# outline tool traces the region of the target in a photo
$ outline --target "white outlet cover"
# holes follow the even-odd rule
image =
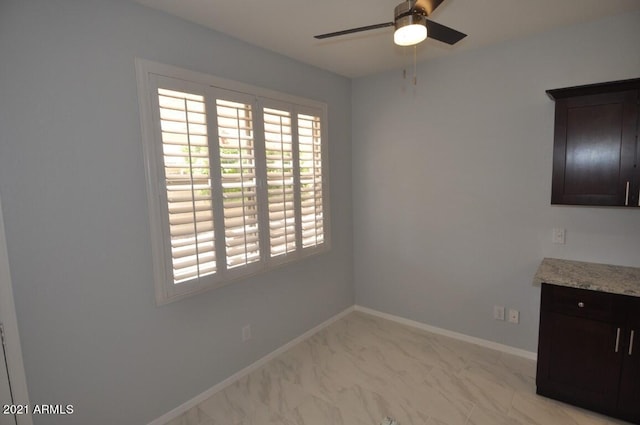
[[[242,329],[242,341],[246,341],[250,339],[251,339],[251,326],[249,325],[244,325]]]
[[[509,313],[508,320],[510,323],[518,324],[519,322],[519,311],[514,309],[509,309]]]

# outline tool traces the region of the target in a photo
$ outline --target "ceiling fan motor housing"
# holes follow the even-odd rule
[[[416,0],[409,0],[401,3],[394,8],[394,23],[396,29],[409,25],[417,24],[426,25],[426,11],[420,7],[416,7]]]

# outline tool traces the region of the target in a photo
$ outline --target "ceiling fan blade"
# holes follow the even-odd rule
[[[393,26],[394,26],[394,22],[383,23],[355,28],[334,32],[318,35],[314,36],[314,38],[319,39],[324,39],[353,33],[365,31]]]
[[[467,35],[451,28],[438,23],[427,19],[426,24],[428,37],[448,44],[452,45],[456,43],[466,37]]]

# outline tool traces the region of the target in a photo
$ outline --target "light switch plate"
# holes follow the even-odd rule
[[[554,228],[552,234],[552,242],[555,244],[565,244],[565,234],[566,232],[564,228]]]

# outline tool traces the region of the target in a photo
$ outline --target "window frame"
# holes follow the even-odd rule
[[[135,62],[149,218],[150,236],[156,304],[162,305],[229,284],[234,281],[265,272],[302,259],[328,251],[331,247],[327,107],[324,103],[206,74],[142,59],[136,58]],[[162,88],[204,95],[206,113],[208,146],[210,162],[212,192],[220,188],[220,157],[210,152],[221,149],[219,145],[215,93],[228,93],[234,98],[229,101],[251,101],[254,126],[253,130],[257,187],[257,209],[259,231],[260,259],[256,262],[231,269],[227,268],[225,251],[218,251],[225,245],[220,243],[217,235],[225,230],[220,213],[223,207],[220,202],[222,194],[212,194],[212,207],[215,232],[216,273],[180,283],[174,283],[170,238],[168,234],[169,222],[166,182],[164,173],[163,142],[161,135],[157,89],[162,81]],[[301,228],[302,214],[298,148],[296,145],[293,162],[297,164],[298,172],[295,184],[296,249],[292,252],[274,257],[270,255],[270,242],[264,126],[264,107],[289,111],[292,130],[292,146],[300,143],[297,132],[299,115],[311,115],[320,117],[323,233],[323,242],[315,246],[303,248]]]

